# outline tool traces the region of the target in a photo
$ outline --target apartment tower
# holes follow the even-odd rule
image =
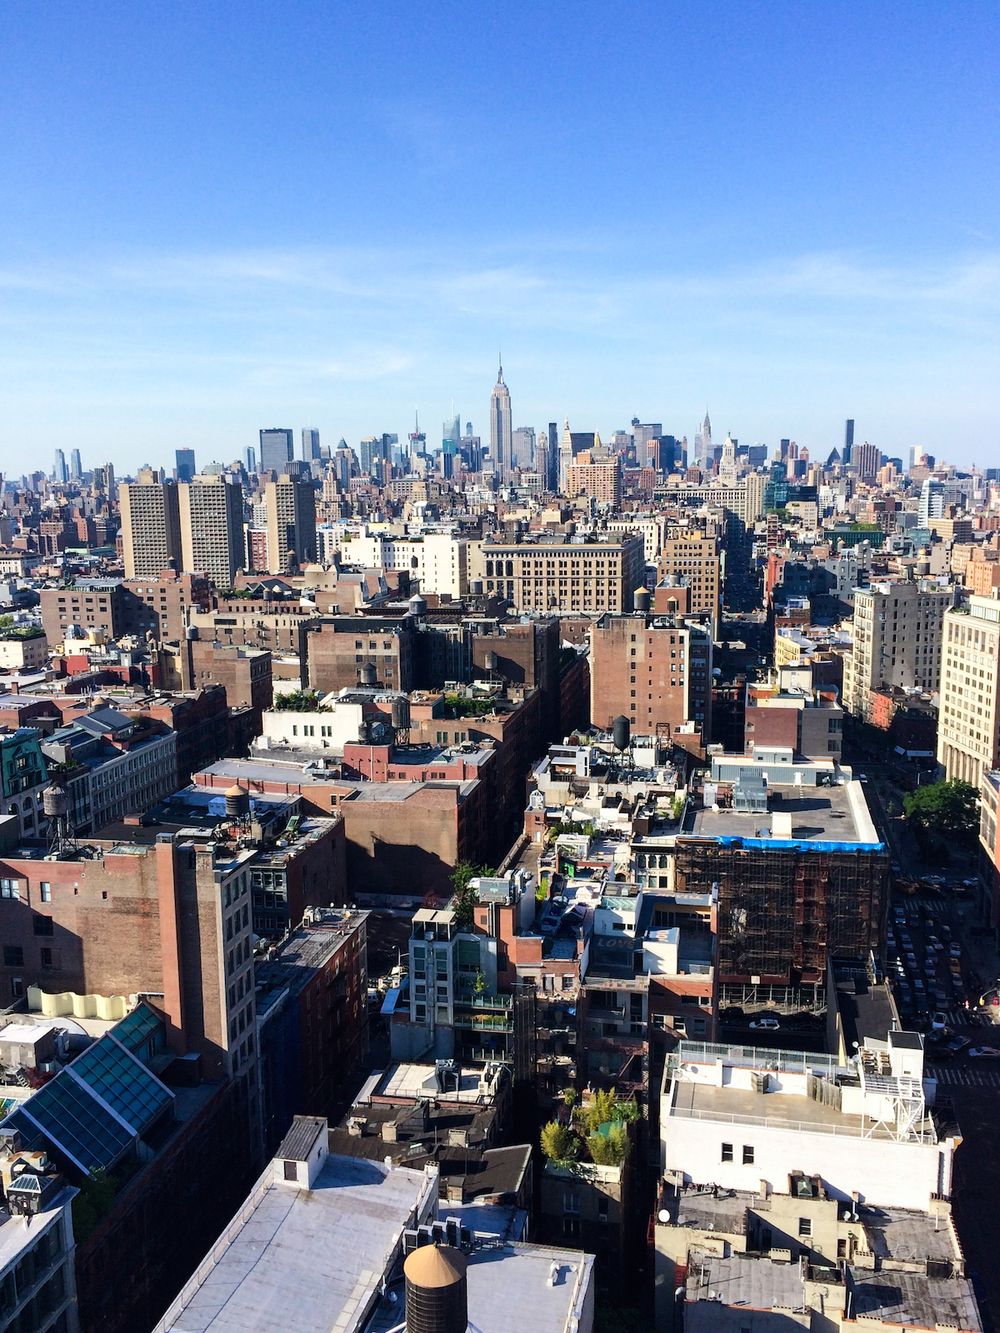
[[[140,469],[135,483],[124,483],[119,486],[119,496],[125,575],[127,579],[157,577],[166,569],[179,567],[182,558],[177,484],[172,481],[160,481],[158,474],[149,468]]]
[[[229,484],[223,476],[197,476],[189,483],[178,487],[182,564],[183,570],[190,572],[204,572],[218,589],[232,588],[236,573],[244,564],[243,511],[242,487],[238,484]]]

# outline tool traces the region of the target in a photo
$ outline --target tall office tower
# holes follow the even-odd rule
[[[320,434],[318,428],[303,428],[301,432],[301,457],[303,461],[310,462],[321,458]]]
[[[236,573],[244,564],[243,503],[242,488],[238,483],[229,485],[223,476],[196,476],[190,482],[179,484],[178,491],[182,568],[186,572],[205,573],[218,589],[232,588]]]
[[[291,429],[277,428],[266,428],[259,431],[260,457],[260,467],[263,472],[272,471],[280,475],[286,471],[286,464],[293,460],[293,433]]]
[[[454,447],[449,451],[453,454],[457,452],[461,441],[461,426],[459,414],[454,414],[444,421],[442,431],[442,442],[449,441]]]
[[[68,480],[68,472],[63,449],[55,449],[53,479],[58,484],[65,484]]]
[[[148,468],[139,470],[136,482],[120,485],[119,492],[125,574],[127,578],[156,577],[173,564],[175,568],[181,560],[180,525],[177,486],[173,481],[160,481],[158,475]]]
[[[944,615],[939,692],[940,701],[937,758],[949,780],[958,779],[978,787],[984,774],[1000,767],[1000,601],[994,597],[972,595],[967,607],[951,609]]]
[[[175,478],[178,483],[189,483],[197,472],[195,453],[193,449],[187,448],[182,448],[175,451]]]
[[[547,459],[548,475],[546,479],[546,489],[553,492],[558,484],[559,462],[559,434],[557,422],[549,422],[547,430],[548,436],[548,454]]]
[[[501,477],[506,479],[511,473],[512,422],[510,393],[504,381],[501,363],[498,373],[498,379],[492,391],[490,406],[490,441],[493,464]]]
[[[511,462],[512,468],[530,469],[533,465],[536,445],[534,427],[521,427],[513,430],[511,438]]]
[[[419,414],[415,412],[415,426],[414,431],[409,433],[408,440],[409,457],[411,464],[421,455],[426,453],[426,433],[419,430]],[[387,437],[383,436],[382,441],[381,457],[384,464],[388,466],[390,456],[389,451],[384,442]]]
[[[653,459],[653,441],[657,440],[662,436],[663,430],[662,423],[654,422],[641,423],[637,418],[633,418],[631,425],[631,431],[633,440],[635,461],[638,466],[655,466]]]
[[[852,450],[851,462],[855,469],[859,480],[867,482],[874,481],[882,464],[882,454],[878,447],[866,442]]]
[[[286,474],[267,484],[265,492],[265,503],[268,539],[268,564],[270,573],[282,573],[293,560],[300,565],[316,560],[316,523],[315,490],[311,481],[295,480]]]
[[[712,429],[707,407],[706,412],[699,434],[701,443],[698,458],[703,467],[710,467],[714,459],[713,458]]]
[[[941,662],[942,628],[946,613],[954,603],[954,588],[926,580],[873,583],[869,588],[855,590],[852,651],[845,656],[842,704],[851,714],[864,721],[870,721],[872,713],[872,692],[884,686],[933,692],[938,690]]]
[[[923,481],[918,506],[918,525],[923,528],[929,527],[932,520],[942,518],[944,514],[946,497],[944,484],[939,480],[928,477]]]
[[[257,471],[257,452],[256,448],[252,446],[248,446],[245,450],[245,464],[248,475],[253,476]]]
[[[732,439],[731,435],[727,433],[722,452],[719,471],[719,479],[725,485],[735,485],[737,481],[736,450],[736,442]]]
[[[71,451],[70,474],[70,479],[77,481],[82,480],[82,463],[80,450],[75,448]]]
[[[855,423],[854,419],[846,419],[845,424],[845,428],[844,443],[841,456],[845,467],[850,464],[853,449],[854,439],[854,431]]]

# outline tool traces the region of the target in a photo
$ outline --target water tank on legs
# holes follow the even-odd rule
[[[468,1324],[467,1259],[459,1249],[443,1245],[424,1245],[411,1252],[404,1262],[406,1315],[406,1333],[466,1333]]]

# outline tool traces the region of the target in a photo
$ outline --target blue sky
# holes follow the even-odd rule
[[[822,454],[839,441],[844,416],[890,454],[917,442],[955,461],[1000,465],[1000,139],[995,67],[1000,11],[996,3],[888,3],[432,4],[56,2],[8,4],[0,19],[0,470],[50,465],[53,447],[82,448],[85,467],[108,458],[121,470],[193,445],[201,462],[234,459],[264,425],[319,425],[324,442],[409,427],[416,407],[432,441],[451,405],[483,430],[500,344],[516,425],[562,420],[608,432],[636,415],[691,437],[707,402],[716,431],[773,443],[786,434]]]

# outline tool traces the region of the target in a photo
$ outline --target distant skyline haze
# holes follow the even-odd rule
[[[856,418],[856,438],[903,457],[915,443],[956,464],[1000,465],[1000,236],[998,232],[1000,133],[993,64],[1000,28],[997,6],[832,5],[805,10],[759,4],[510,7],[494,11],[442,2],[431,9],[243,3],[105,6],[83,11],[62,2],[9,11],[0,56],[5,208],[0,221],[0,471],[50,468],[55,447],[132,473],[144,460],[169,466],[178,448],[194,448],[200,464],[240,458],[265,426],[318,427],[324,444],[410,428],[416,403],[424,422],[442,422],[451,404],[486,439],[499,344],[517,428],[558,420],[606,434],[638,415],[692,441],[708,402],[717,436],[771,444],[788,435],[820,457],[841,443],[845,417]]]

